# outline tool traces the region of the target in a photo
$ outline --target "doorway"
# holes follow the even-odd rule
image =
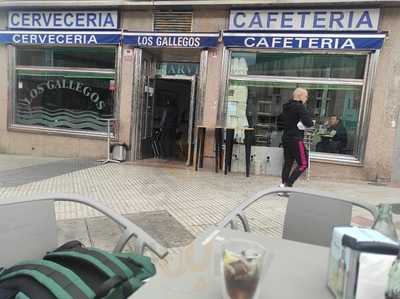
[[[194,128],[199,116],[195,106],[201,105],[202,101],[205,81],[204,77],[208,50],[192,49],[174,49],[170,48],[154,49],[145,49],[134,48],[134,66],[133,105],[131,139],[130,159],[142,165],[185,167],[192,165],[194,153]],[[162,120],[166,110],[170,110],[169,125],[165,126]],[[168,108],[170,101],[173,108]],[[199,77],[199,87],[196,81]]]
[[[142,159],[159,159],[162,161],[168,161],[174,164],[190,164],[191,157],[192,143],[191,132],[192,132],[194,109],[194,102],[193,85],[196,83],[192,77],[175,78],[164,78],[154,79],[153,87],[154,89],[154,97],[151,110],[152,114],[143,120],[147,127],[151,128],[151,135],[142,139]]]

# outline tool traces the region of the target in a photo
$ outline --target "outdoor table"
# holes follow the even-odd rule
[[[225,167],[224,174],[227,175],[227,173],[231,171],[232,158],[234,139],[235,131],[236,129],[243,130],[245,135],[244,141],[245,149],[245,163],[246,171],[245,169],[246,177],[250,176],[251,149],[252,139],[253,135],[254,137],[255,128],[226,128],[226,144],[225,163]]]
[[[246,173],[246,177],[249,177],[250,173],[251,147],[252,137],[254,133],[254,128],[234,128],[212,127],[202,126],[197,126],[197,145],[195,163],[195,171],[198,171],[199,168],[203,168],[204,154],[205,143],[206,129],[213,129],[215,138],[215,171],[217,174],[218,169],[222,169],[222,158],[223,154],[222,145],[224,141],[224,132],[226,132],[226,137],[225,168],[224,172],[226,176],[226,174],[231,171],[232,157],[235,129],[243,129],[245,134],[244,144],[245,144]]]
[[[198,171],[199,168],[203,168],[204,155],[205,139],[207,129],[214,129],[215,143],[215,171],[217,174],[218,169],[222,169],[222,146],[224,138],[223,134],[224,130],[222,127],[215,127],[197,126],[197,142],[195,162],[195,171]]]
[[[263,270],[266,271],[264,280],[261,286],[260,299],[330,299],[334,298],[326,286],[326,279],[328,267],[329,248],[269,237],[262,234],[244,232],[235,230],[216,228],[209,229],[199,237],[178,256],[159,270],[156,276],[152,278],[142,287],[128,298],[133,299],[161,298],[166,299],[222,299],[222,283],[220,279],[221,246],[225,240],[241,239],[258,242],[264,246],[268,253],[272,254],[271,264]]]

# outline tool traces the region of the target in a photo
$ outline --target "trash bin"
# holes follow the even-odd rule
[[[114,160],[121,161],[121,162],[126,160],[127,148],[126,144],[116,144],[112,146],[112,159]]]

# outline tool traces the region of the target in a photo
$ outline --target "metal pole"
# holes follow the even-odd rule
[[[309,181],[311,176],[311,157],[310,159],[311,153],[311,140],[312,140],[311,136],[308,136],[308,160],[307,177],[307,181]]]
[[[107,131],[108,129],[107,136],[107,160],[110,160],[110,144],[111,132],[110,123],[111,123],[110,119],[107,119]]]
[[[111,159],[110,153],[111,137],[111,123],[112,121],[116,121],[116,119],[103,119],[107,121],[107,159],[99,160],[97,162],[105,164],[110,163],[120,163],[120,161],[115,160]]]
[[[314,127],[311,128],[305,131],[305,134],[308,151],[308,166],[307,170],[306,179],[308,181],[310,181],[311,177],[311,150],[312,140],[314,132]],[[315,127],[315,124],[314,125]]]

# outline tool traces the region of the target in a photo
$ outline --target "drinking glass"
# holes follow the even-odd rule
[[[398,237],[395,226],[393,222],[392,207],[390,204],[382,204],[378,205],[378,214],[375,222],[372,227],[374,229],[378,231],[395,241],[397,241]]]
[[[221,270],[222,290],[224,299],[257,299],[260,291],[260,287],[265,273],[266,249],[257,243],[245,240],[231,240],[233,241],[228,241],[222,245],[222,253]]]

